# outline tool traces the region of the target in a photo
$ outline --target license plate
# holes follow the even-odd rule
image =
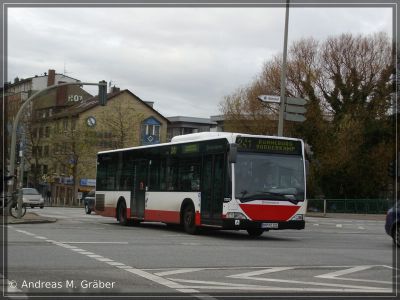
[[[261,226],[261,228],[269,228],[267,229],[274,228],[278,228],[278,223],[262,223]]]

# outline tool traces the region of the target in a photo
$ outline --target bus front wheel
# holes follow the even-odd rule
[[[184,208],[183,215],[183,224],[185,232],[189,233],[190,234],[196,234],[198,231],[198,229],[196,225],[195,224],[195,210],[193,206],[194,205],[188,205]]]
[[[128,224],[127,216],[126,211],[126,205],[124,201],[121,201],[119,205],[118,206],[117,212],[118,214],[118,220],[120,224],[125,226],[126,225]]]

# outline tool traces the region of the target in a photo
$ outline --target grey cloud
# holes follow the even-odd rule
[[[144,100],[155,101],[155,106],[163,115],[189,115],[203,117],[218,114],[218,104],[225,95],[250,82],[260,71],[264,61],[283,51],[284,8],[13,8],[9,10],[8,27],[8,78],[33,76],[54,68],[58,72],[63,72],[65,63],[67,75],[86,81],[110,80],[123,89],[127,88]],[[370,33],[382,30],[391,32],[391,10],[381,8],[293,8],[290,12],[289,43],[300,38],[312,36],[319,40],[343,32]],[[87,88],[94,95],[97,89]]]

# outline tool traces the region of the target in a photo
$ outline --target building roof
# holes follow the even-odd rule
[[[6,89],[14,87],[26,82],[32,81],[32,79],[37,78],[44,77],[48,77],[48,74],[44,75],[37,75],[23,79],[19,79],[16,83],[15,80],[13,83],[9,82],[4,85],[6,85]],[[76,82],[80,82],[81,81],[77,79],[66,75],[61,73],[55,73],[55,75],[62,75],[63,77],[72,79],[78,81]]]
[[[57,113],[52,116],[53,119],[63,118],[69,116],[76,116],[99,105],[99,100],[97,95],[93,97],[88,99],[71,106],[65,109],[61,112]],[[157,111],[151,106],[127,89],[107,94],[107,101],[108,101],[124,93],[128,93],[135,98],[144,105],[145,105],[156,114],[163,119],[169,124],[169,120]]]
[[[174,116],[172,117],[168,117],[167,119],[171,122],[177,122],[194,123],[211,125],[216,125],[216,122],[211,121],[209,118],[199,118],[195,117],[179,116]]]

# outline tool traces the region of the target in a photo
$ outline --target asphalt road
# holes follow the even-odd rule
[[[57,223],[8,225],[6,229],[8,234],[6,263],[7,267],[4,284],[5,295],[27,295],[40,297],[47,295],[137,296],[141,299],[151,296],[185,296],[203,299],[224,299],[235,296],[247,299],[251,296],[279,295],[310,296],[324,295],[337,296],[395,296],[394,284],[397,273],[393,265],[394,255],[393,243],[384,231],[384,221],[329,218],[306,218],[306,230],[268,231],[258,238],[250,238],[245,231],[208,231],[196,236],[191,236],[176,228],[170,228],[163,224],[153,223],[142,224],[138,227],[118,225],[114,219],[85,214],[83,209],[71,208],[46,208],[42,210],[34,209],[36,213],[58,219]]]

